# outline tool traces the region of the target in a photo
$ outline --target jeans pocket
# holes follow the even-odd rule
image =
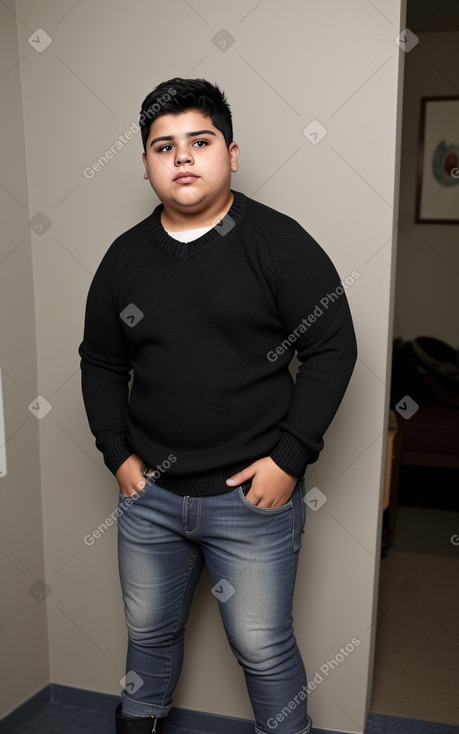
[[[253,511],[259,514],[268,515],[272,515],[281,513],[291,508],[292,504],[292,496],[285,504],[275,507],[260,507],[250,502],[246,497],[246,495],[250,489],[250,485],[241,485],[238,489],[239,498],[245,506],[249,508]]]
[[[294,551],[300,550],[302,543],[302,537],[304,530],[306,515],[306,503],[304,502],[305,494],[305,479],[303,478],[298,481],[292,496],[293,514],[293,531],[292,535],[293,539],[293,547]]]
[[[152,477],[145,477],[145,484],[139,490],[139,491],[131,495],[125,495],[119,490],[119,501],[131,501],[131,503],[135,501],[144,495],[151,487],[154,481]]]

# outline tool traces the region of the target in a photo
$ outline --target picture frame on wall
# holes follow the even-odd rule
[[[419,223],[442,224],[459,224],[459,96],[439,96],[421,98],[420,125],[416,195],[416,212],[415,221]]]

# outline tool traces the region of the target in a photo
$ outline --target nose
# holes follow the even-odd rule
[[[190,150],[188,146],[182,146],[178,145],[176,151],[174,164],[177,166],[188,164],[192,165],[194,161]]]

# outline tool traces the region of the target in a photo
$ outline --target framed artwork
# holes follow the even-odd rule
[[[459,96],[445,96],[443,97],[426,97],[421,99],[421,108],[416,197],[416,222],[423,223],[459,224]]]

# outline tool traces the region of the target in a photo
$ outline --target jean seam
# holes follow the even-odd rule
[[[295,510],[294,503],[292,500],[292,546],[294,553],[295,551],[295,530],[296,526],[295,519]],[[294,491],[295,492],[296,491],[296,487]]]
[[[292,528],[292,543],[293,551],[297,552],[301,549],[302,545],[302,537],[304,530],[305,518],[305,514],[303,511],[304,502],[302,489],[300,485],[301,479],[295,488],[294,492],[298,492],[299,496],[300,506],[300,515],[296,522],[295,517],[295,511],[294,502],[292,502],[292,513],[293,517]],[[298,519],[300,520],[300,525],[298,529],[299,533],[297,547],[295,547],[295,536]]]
[[[198,531],[200,524],[202,509],[202,497],[196,497],[198,506],[195,525],[192,530],[186,530],[187,525],[188,503],[189,498],[187,495],[184,499],[183,508],[183,526],[186,537],[190,537]]]
[[[198,548],[195,548],[194,555],[192,561],[190,564],[188,575],[183,586],[177,618],[176,624],[174,630],[174,635],[176,634],[180,621],[183,609],[183,602],[185,595],[186,589],[198,555]],[[172,641],[172,637],[169,643],[169,677],[167,683],[165,687],[164,694],[162,700],[163,701],[162,705],[164,706],[164,700],[166,696],[169,689],[170,683],[172,676],[173,668]]]

